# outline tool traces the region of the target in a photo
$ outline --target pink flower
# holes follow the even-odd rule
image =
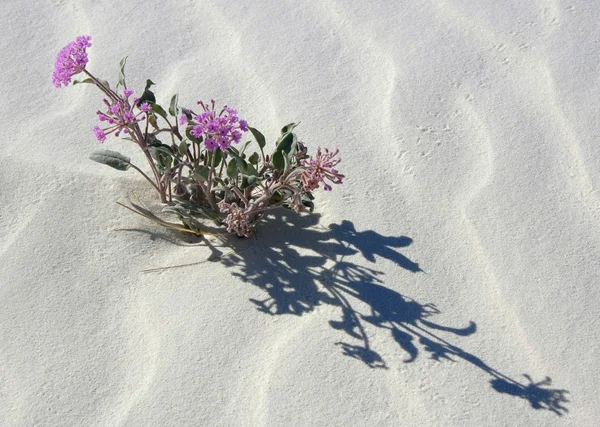
[[[227,213],[227,217],[223,220],[227,228],[227,232],[236,234],[241,237],[251,237],[253,230],[248,221],[248,217],[244,210],[235,203],[227,204],[224,200],[218,203],[218,207],[222,213]]]
[[[218,146],[218,144],[215,138],[209,137],[210,138],[206,138],[204,142],[207,150],[212,151],[216,150],[216,149]]]
[[[103,142],[106,140],[106,136],[103,130],[101,129],[97,126],[96,125],[93,129],[93,131],[95,135],[99,142]]]
[[[92,45],[90,44],[91,36],[78,36],[75,41],[71,42],[62,49],[57,56],[52,77],[53,83],[55,87],[60,88],[62,85],[67,86],[71,81],[71,77],[83,71],[88,61],[88,56],[85,50]]]
[[[199,115],[191,111],[192,119],[188,120],[185,114],[180,117],[180,124],[188,123],[188,129],[193,136],[197,138],[204,137],[204,142],[205,146],[208,151],[213,151],[219,148],[224,151],[233,143],[239,143],[242,138],[242,132],[248,131],[247,124],[244,120],[239,120],[237,114],[237,110],[224,106],[218,114],[215,110],[215,103],[212,99],[210,103],[205,103],[199,100],[197,104],[202,106],[204,112]]]
[[[143,103],[140,107],[140,113],[134,114],[132,105],[130,105],[126,98],[120,98],[116,101],[111,101],[104,99],[103,101],[107,109],[106,111],[97,111],[97,115],[100,122],[108,122],[109,126],[103,129],[98,127],[93,128],[98,139],[102,142],[106,139],[106,135],[114,134],[115,136],[119,136],[120,132],[129,133],[129,128],[139,122],[145,119],[145,112],[150,109],[149,103]],[[102,137],[99,136],[102,132]]]
[[[335,152],[330,152],[327,148],[323,154],[320,147],[317,151],[317,157],[302,161],[302,165],[305,169],[301,176],[301,180],[305,190],[310,191],[319,188],[319,184],[323,183],[325,191],[331,191],[332,187],[324,181],[326,179],[335,184],[342,184],[343,175],[333,168],[342,160],[338,158],[336,159],[333,158],[338,155],[339,150],[335,150]]]

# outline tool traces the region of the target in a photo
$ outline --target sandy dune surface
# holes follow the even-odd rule
[[[595,0],[515,0],[246,2],[236,1],[123,2],[59,0],[40,2],[6,0],[0,3],[0,86],[2,90],[0,140],[0,424],[4,426],[534,426],[598,424],[599,357],[600,152],[599,3]],[[116,82],[119,60],[128,54],[127,74],[130,86],[141,92],[146,78],[152,78],[160,103],[179,92],[181,106],[211,98],[234,107],[273,143],[282,125],[301,120],[298,135],[314,151],[318,146],[339,147],[346,183],[316,197],[317,215],[277,214],[251,239],[207,243],[164,230],[117,206],[136,195],[158,208],[150,189],[135,172],[119,173],[87,159],[100,146],[91,132],[102,97],[88,84],[56,90],[50,81],[55,55],[80,33],[92,35],[89,68],[102,77]],[[111,138],[102,146],[141,158],[128,142]],[[208,260],[213,261],[145,274],[144,269]]]

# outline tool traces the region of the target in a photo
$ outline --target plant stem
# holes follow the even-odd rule
[[[249,202],[248,200],[242,192],[235,186],[233,188],[232,186],[232,190],[244,203],[246,208],[247,207],[249,206]]]
[[[216,150],[212,152],[211,161],[210,170],[209,168],[208,187],[209,196],[212,200],[211,189],[212,189],[214,165],[216,156]]]
[[[173,135],[177,136],[177,137],[180,141],[183,139],[177,128],[178,127],[173,127],[168,119],[169,118],[164,117],[164,119],[167,123]]]
[[[134,128],[134,132],[137,143],[143,151],[152,170],[157,184],[156,187],[159,193],[160,199],[162,203],[166,203],[166,197],[165,190],[161,182],[161,176],[148,149],[147,148],[147,141],[146,143],[147,134],[142,134],[141,130],[138,124],[136,123]]]
[[[118,97],[116,93],[115,93],[107,87],[94,76],[89,72],[85,69],[83,69],[83,72],[91,78],[99,88],[100,89],[108,96],[115,101],[117,101]]]
[[[131,163],[130,162],[130,166],[139,172],[147,181],[151,183],[154,188],[160,193],[160,191],[156,184],[139,168],[133,164]]]
[[[225,165],[225,158],[223,157],[218,175],[220,179],[222,176],[222,172]]]
[[[203,191],[206,197],[209,204],[214,211],[218,213],[220,211],[217,205],[216,204],[208,191],[208,189],[204,184],[204,183],[197,181],[197,183]]]

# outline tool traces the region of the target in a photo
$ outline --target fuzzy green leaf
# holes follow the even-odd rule
[[[222,159],[223,155],[223,154],[220,149],[216,149],[215,151],[209,152],[208,153],[208,165],[212,165],[212,158],[213,154],[215,156],[214,165],[215,168],[219,165]]]
[[[148,116],[148,120],[150,124],[154,129],[159,130],[159,128],[157,122],[156,116],[155,114],[151,114]]]
[[[166,119],[167,118],[167,114],[166,112],[160,105],[153,102],[149,102],[150,105],[153,111],[157,114]]]
[[[294,151],[296,143],[296,135],[291,132],[290,133],[284,134],[279,140],[276,150],[286,153],[290,153]]]
[[[290,123],[282,128],[281,130],[281,134],[283,135],[287,133],[292,131],[299,123],[298,124],[294,123]]]
[[[244,173],[250,176],[258,176],[258,172],[254,166],[250,163],[246,162],[244,162]]]
[[[117,152],[112,151],[108,150],[100,150],[94,152],[90,155],[90,159],[99,163],[107,165],[115,169],[123,171],[127,170],[131,164],[129,158]]]
[[[245,150],[251,142],[252,141],[247,141],[243,146],[241,150],[240,149],[240,154],[243,155],[245,151]]]
[[[73,80],[72,83],[73,85],[87,83],[95,84],[94,80],[90,78],[87,78],[83,80]]]
[[[207,166],[202,165],[195,168],[191,176],[194,179],[200,181],[208,181],[209,174],[210,168]]]
[[[258,165],[259,161],[259,154],[255,152],[250,156],[248,160],[251,164],[256,165]]]
[[[291,161],[290,155],[294,152],[297,144],[296,139],[296,134],[290,132],[283,135],[279,138],[276,150],[273,154],[273,165],[275,169],[283,171],[286,167],[286,163],[283,157],[287,157],[288,163],[292,162]]]
[[[177,117],[178,113],[178,96],[176,93],[171,99],[169,109],[169,114],[172,116]]]
[[[234,179],[237,175],[237,169],[238,171],[236,158],[231,158],[227,166],[227,176],[232,179]]]
[[[170,168],[173,162],[173,156],[174,154],[172,150],[168,145],[157,142],[148,146],[148,150],[149,150],[152,156],[156,160],[158,167],[161,172]]]
[[[120,62],[120,65],[119,69],[120,69],[119,73],[119,77],[117,86],[121,85],[121,86],[125,87],[125,75],[124,71],[126,63],[128,57],[124,57]]]
[[[244,189],[255,184],[259,182],[264,179],[257,176],[253,176],[243,175],[242,177],[242,181],[240,187],[240,189]]]
[[[278,170],[283,170],[285,166],[283,155],[281,151],[277,151],[273,154],[272,159],[272,163],[274,168]]]
[[[266,141],[264,135],[256,129],[251,127],[248,127],[251,132],[256,140],[260,148],[264,148],[266,144]]]
[[[237,166],[239,170],[243,173],[247,175],[258,175],[257,171],[252,164],[248,163],[244,158],[240,156],[237,150],[233,147],[229,147],[228,151],[231,156],[237,160]]]
[[[307,208],[308,208],[309,212],[313,212],[314,210],[314,202],[307,196],[303,195],[301,199],[302,200],[302,204]]]
[[[185,156],[187,152],[188,145],[186,141],[185,140],[181,142],[178,147],[178,152],[180,156]]]
[[[150,87],[155,84],[149,79],[146,82],[146,86],[144,91],[138,102],[138,106],[145,102],[150,102],[155,103],[156,99],[154,94],[150,89]]]
[[[284,173],[286,173],[290,170],[291,166],[290,156],[283,154],[284,166]]]

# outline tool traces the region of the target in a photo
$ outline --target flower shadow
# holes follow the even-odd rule
[[[477,325],[472,320],[460,328],[437,324],[433,319],[440,311],[435,304],[420,302],[385,286],[383,272],[362,264],[376,264],[378,258],[387,259],[406,272],[417,274],[423,271],[418,264],[401,253],[402,249],[413,243],[411,238],[404,236],[395,237],[382,235],[372,230],[358,231],[352,222],[346,220],[323,228],[318,226],[319,215],[300,216],[284,212],[268,218],[258,232],[258,239],[231,239],[224,244],[233,250],[227,255],[212,260],[230,268],[233,276],[262,290],[266,296],[251,301],[259,311],[271,315],[306,315],[322,305],[338,307],[340,316],[328,321],[330,326],[345,333],[347,339],[335,343],[344,355],[358,360],[373,369],[387,369],[388,363],[371,344],[367,330],[373,327],[389,331],[389,335],[406,354],[401,363],[411,363],[423,354],[438,362],[462,360],[490,375],[492,390],[527,400],[532,408],[548,410],[558,415],[568,412],[566,407],[568,390],[549,388],[551,378],[535,383],[527,374],[528,383],[522,383],[498,371],[479,358],[441,337],[437,331],[463,338],[477,332]]]

